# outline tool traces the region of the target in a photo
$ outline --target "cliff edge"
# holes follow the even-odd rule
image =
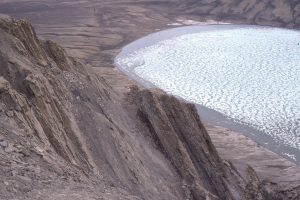
[[[247,167],[246,175],[241,176],[239,171],[228,161],[223,160],[219,155],[201,121],[194,106],[183,102],[158,90],[149,90],[133,84],[123,95],[99,73],[95,73],[92,68],[67,55],[63,48],[51,41],[43,41],[38,39],[34,30],[28,22],[1,15],[0,20],[0,180],[0,199],[145,199],[193,199],[197,200],[212,199],[241,199],[245,200],[264,199],[299,199],[300,188],[296,185],[288,191],[283,191],[278,187],[272,187],[273,182],[261,181],[251,166]]]

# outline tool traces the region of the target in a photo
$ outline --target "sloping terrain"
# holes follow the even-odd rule
[[[106,197],[107,190],[118,198],[175,199],[193,198],[204,199],[208,196],[224,199],[232,199],[236,196],[240,199],[245,193],[244,189],[248,182],[240,177],[235,170],[225,165],[218,155],[197,115],[195,108],[157,91],[140,90],[136,88],[127,96],[126,106],[122,105],[123,100],[119,99],[111,87],[100,77],[94,75],[84,66],[72,58],[67,57],[63,49],[51,41],[42,41],[38,40],[32,27],[26,21],[15,21],[6,17],[0,20],[1,34],[1,116],[1,182],[1,199],[25,196],[29,199],[40,198],[60,198],[57,196],[61,191],[61,199],[73,198],[74,194],[81,197],[87,194],[85,188],[76,189],[77,184],[98,188],[87,196]],[[261,194],[258,188],[255,193]]]
[[[100,0],[87,0],[83,1],[63,0],[0,0],[0,13],[4,13],[15,17],[19,19],[26,19],[33,23],[39,36],[45,39],[51,39],[62,45],[73,57],[79,58],[87,63],[91,64],[95,67],[111,67],[114,58],[123,46],[141,37],[161,29],[168,28],[167,24],[171,24],[180,20],[186,20],[207,21],[211,20],[247,24],[258,24],[294,28],[300,28],[300,2],[297,0]]]
[[[221,134],[212,134],[212,141],[205,130],[193,105],[184,103],[157,90],[147,90],[112,69],[112,60],[121,47],[129,42],[158,29],[164,28],[176,18],[202,20],[203,16],[198,9],[201,2],[210,5],[212,1],[184,1],[185,5],[176,1],[99,1],[95,0],[81,1],[46,0],[42,1],[14,0],[1,0],[0,5],[0,12],[5,12],[19,18],[27,18],[31,20],[44,40],[39,40],[31,25],[25,21],[17,21],[2,15],[0,21],[0,199],[152,199],[298,199],[300,194],[299,168],[287,161],[247,140],[242,136],[236,136],[214,127],[208,127],[211,132]],[[290,22],[278,24],[277,19],[266,21],[270,25],[287,26]],[[61,43],[67,50],[68,55],[63,48],[47,39],[53,39]],[[297,0],[293,7],[298,11]],[[91,65],[104,67],[94,69]],[[232,160],[234,164],[229,161],[225,161],[221,158]],[[251,22],[243,18],[246,24]],[[235,19],[228,20],[239,20],[238,14]],[[296,20],[299,13],[295,12]],[[258,177],[253,169],[257,170]],[[208,18],[214,19],[210,14]],[[81,62],[75,58],[81,58]]]
[[[232,164],[220,158],[197,114],[195,106],[184,103],[157,90],[146,90],[133,85],[128,92],[119,94],[99,75],[94,74],[92,69],[67,56],[61,47],[50,41],[39,41],[31,25],[24,21],[16,21],[6,16],[2,16],[0,22],[1,66],[0,91],[1,107],[0,118],[1,148],[0,153],[1,199],[102,199],[261,199],[287,198],[287,194],[276,187],[270,187],[269,182],[261,182],[252,168],[247,166],[246,176],[241,176]],[[289,199],[296,199],[299,194],[297,187],[287,193]]]
[[[177,5],[186,13],[198,15],[203,16],[204,19],[214,19],[220,21],[231,21],[241,23],[247,23],[263,25],[268,25],[284,27],[293,28],[300,28],[300,2],[297,0],[199,0],[201,1],[193,0],[186,0],[188,1],[181,2]]]

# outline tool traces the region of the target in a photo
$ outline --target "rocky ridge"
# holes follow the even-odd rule
[[[28,22],[1,15],[0,26],[0,164],[0,199],[147,199],[298,199],[300,192],[296,184],[291,191],[281,191],[277,185],[260,179],[252,168],[248,165],[246,175],[242,176],[233,164],[220,158],[193,105],[185,103],[158,90],[150,90],[137,86],[129,86],[128,91],[121,94],[107,82],[105,78],[91,68],[68,56],[64,49],[54,42],[39,40],[33,28]]]
[[[270,25],[279,27],[294,28],[300,28],[300,2],[297,0],[203,0],[199,1],[195,0],[186,0],[188,1],[178,3],[178,7],[180,7],[186,13],[202,16],[204,20],[207,19],[213,19],[217,21],[230,21],[234,22],[255,24],[262,25]]]

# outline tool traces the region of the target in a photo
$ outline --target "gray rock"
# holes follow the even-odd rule
[[[0,147],[4,149],[8,147],[8,142],[3,139],[0,139]]]
[[[199,199],[234,199],[251,200],[257,198],[262,199],[296,199],[300,196],[298,168],[289,177],[281,177],[279,182],[266,180],[281,169],[290,168],[291,164],[287,163],[279,169],[272,167],[261,168],[261,162],[252,162],[254,166],[248,170],[245,177],[231,162],[224,162],[217,151],[202,123],[193,105],[187,104],[158,90],[145,89],[117,71],[110,68],[93,69],[68,56],[64,49],[55,43],[40,41],[31,25],[23,20],[4,19],[0,18],[0,78],[0,102],[5,113],[20,106],[21,110],[0,119],[0,132],[9,137],[10,143],[4,152],[0,152],[0,179],[10,184],[0,184],[0,199],[84,199],[166,199],[178,200],[190,198]],[[54,36],[53,31],[63,31],[64,45],[70,43],[69,52],[76,52],[78,56],[92,60],[96,57],[100,59],[99,66],[112,66],[112,58],[123,44],[166,25],[182,5],[185,13],[198,13],[197,8],[206,9],[198,5],[199,1],[177,1],[173,4],[163,2],[157,3],[138,1],[126,4],[107,1],[67,1],[63,3],[56,1],[47,1],[31,3],[26,0],[16,6],[20,18],[23,8],[29,16],[39,24],[39,33],[47,38]],[[209,8],[204,14],[214,17],[227,10],[229,6],[223,1],[208,1],[199,2],[217,8]],[[276,18],[266,9],[263,22],[283,26],[291,19],[287,16],[283,16],[283,21]],[[231,17],[239,20],[241,15],[238,8]],[[8,10],[10,4],[0,2],[0,9]],[[255,169],[269,171],[262,177],[261,172],[256,174]],[[89,12],[90,6],[99,9],[99,13]],[[236,5],[244,10],[244,5],[235,0]],[[276,1],[270,8],[281,8]],[[263,1],[263,9],[270,4]],[[40,170],[35,170],[31,166],[38,166]],[[255,19],[255,23],[261,23],[260,19]],[[248,17],[246,23],[254,20]],[[100,45],[93,50],[95,43]],[[250,151],[246,146],[244,152]],[[39,9],[45,10],[37,14]],[[278,158],[275,154],[273,160]],[[172,11],[173,15],[167,16]],[[58,29],[56,23],[60,24]]]

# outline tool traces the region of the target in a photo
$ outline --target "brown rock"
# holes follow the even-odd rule
[[[136,87],[129,89],[133,82],[119,73],[108,68],[96,70],[68,56],[60,46],[52,42],[40,42],[30,24],[24,20],[20,21],[2,16],[0,20],[0,106],[2,111],[0,115],[0,133],[10,145],[4,152],[0,152],[0,179],[12,185],[0,185],[0,199],[12,199],[16,198],[29,199],[155,199],[269,199],[275,197],[279,199],[296,199],[300,196],[297,187],[289,191],[289,196],[277,189],[284,183],[274,183],[266,180],[262,181],[253,169],[249,168],[245,178],[232,162],[224,161],[219,155],[202,123],[193,105],[187,104],[158,90],[149,90]],[[94,53],[100,51],[103,56],[103,63],[111,63],[111,59],[121,44],[153,30],[151,28],[135,33],[121,27],[125,35],[109,35],[116,30],[110,28],[104,39],[107,48],[103,53],[101,48],[91,51]],[[126,10],[131,13],[130,17],[140,23],[137,15],[148,16],[151,8],[119,5],[121,7],[100,2],[103,13],[102,17],[105,27],[111,26],[124,16],[122,12],[108,13],[117,10],[122,11]],[[283,24],[280,20],[274,20],[274,16],[281,15],[286,24],[291,18],[283,16],[287,8],[283,6],[284,12],[277,10],[275,14],[267,10],[262,21]],[[86,14],[85,2],[73,2],[77,11],[69,16]],[[52,7],[47,4],[41,7],[51,13],[51,8],[61,7],[69,10],[68,4],[61,4],[57,1],[51,1]],[[219,17],[222,12],[231,12],[227,7],[218,6],[209,12]],[[150,19],[152,28],[170,21],[158,14],[160,21]],[[20,3],[27,9],[39,7],[41,3],[25,4]],[[189,6],[199,2],[190,1],[185,7],[190,12],[194,11]],[[9,118],[4,114],[21,107]],[[172,7],[164,2],[162,8]],[[38,166],[40,170],[33,170],[31,166]],[[240,14],[236,10],[236,19]],[[15,176],[11,176],[11,171],[15,172]],[[94,37],[98,40],[100,33]],[[209,0],[201,3],[211,3]],[[292,184],[297,186],[297,180]],[[113,41],[114,45],[109,46]]]

